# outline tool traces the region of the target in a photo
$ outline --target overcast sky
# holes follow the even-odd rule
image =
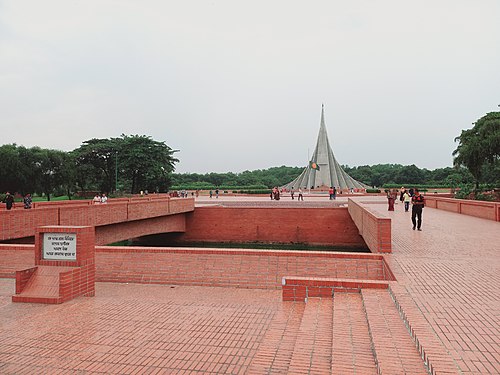
[[[14,144],[70,151],[89,139],[118,137],[122,134],[147,135],[179,151],[176,172],[239,172],[281,166],[305,166],[315,146],[320,124],[321,104],[325,105],[326,126],[335,156],[341,164],[352,166],[397,163],[431,169],[452,166],[452,152],[457,146],[453,139],[488,112],[500,110],[500,0],[425,0],[421,1],[387,0],[320,1],[226,0],[203,1],[51,0],[0,0],[0,144]]]

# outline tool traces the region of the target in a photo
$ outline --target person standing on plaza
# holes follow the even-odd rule
[[[9,210],[11,210],[14,204],[14,199],[13,195],[10,194],[10,192],[6,192],[6,194],[3,200],[3,201],[6,205],[6,209]]]
[[[422,211],[425,204],[425,201],[423,195],[421,195],[418,189],[414,189],[414,194],[411,199],[412,205],[412,217],[413,229],[414,231],[416,227],[420,232],[421,230],[422,218]]]
[[[108,199],[108,198],[104,192],[101,197],[101,203],[106,204]]]
[[[298,201],[303,200],[301,201],[305,200],[303,198],[303,193],[301,188],[299,188],[298,191]]]
[[[407,190],[403,187],[401,187],[400,191],[400,195],[399,200],[402,202],[404,202],[404,194],[406,191]]]
[[[24,205],[24,209],[31,209],[32,207],[32,198],[29,192],[24,196],[23,201]]]
[[[290,191],[291,199],[294,200],[294,195],[295,191],[294,193],[294,188],[292,187]]]
[[[101,202],[101,198],[99,194],[96,194],[93,199],[93,204],[100,204]]]

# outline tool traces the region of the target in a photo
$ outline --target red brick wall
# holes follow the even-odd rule
[[[392,252],[391,233],[391,219],[387,217],[383,217],[378,213],[370,210],[369,205],[364,203],[349,199],[348,210],[360,233],[370,250],[375,253],[388,253]]]
[[[308,298],[315,297],[320,297],[331,298],[334,292],[359,292],[359,290],[367,288],[372,289],[387,289],[389,284],[387,281],[337,279],[325,278],[312,278],[286,277],[282,289],[282,297],[283,301],[303,301]]]
[[[318,278],[339,279],[365,281],[395,280],[394,276],[381,255],[371,254],[283,251],[224,249],[155,248],[129,247],[103,247],[97,246],[95,250],[96,258],[96,281],[109,282],[153,283],[164,284],[220,286],[252,288],[266,288],[277,289],[281,288],[282,278],[313,277]],[[33,263],[34,245],[18,248],[11,245],[0,245],[0,255],[7,254],[11,246],[11,256],[0,259],[0,274],[4,277],[13,277],[12,268],[5,265],[15,253],[24,259],[24,263],[17,262],[18,269],[29,268]],[[336,283],[335,287],[354,287]]]
[[[188,241],[225,242],[250,242],[303,243],[352,247],[362,247],[366,246],[348,212],[346,208],[259,208],[237,207],[197,207],[195,211],[186,215],[186,232],[180,240]]]
[[[16,281],[16,294],[17,294],[21,293],[30,279],[36,271],[38,267],[31,267],[33,268],[23,269],[25,270],[16,271],[15,275]]]
[[[43,209],[31,210],[18,209],[9,211],[5,210],[0,210],[0,240],[4,240],[34,236],[36,226],[53,225],[58,225],[58,208],[41,208]]]
[[[178,248],[96,247],[96,280],[104,282],[125,282],[140,283],[236,287],[249,288],[280,289],[283,276],[304,277],[314,277],[371,280],[384,280],[393,278],[387,272],[381,255],[367,254],[286,251],[197,249]]]
[[[59,274],[59,293],[61,302],[67,301],[79,296],[85,296],[87,297],[95,295],[95,265],[87,265],[85,266],[76,268],[70,271],[64,272]]]
[[[34,250],[34,245],[0,244],[0,278],[10,278],[15,277],[16,271],[34,267],[35,263]]]

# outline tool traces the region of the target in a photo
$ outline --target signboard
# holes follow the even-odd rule
[[[76,233],[43,233],[43,243],[42,258],[46,260],[72,260],[76,261]]]

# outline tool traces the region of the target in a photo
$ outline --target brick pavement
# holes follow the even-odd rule
[[[411,212],[404,212],[403,205],[398,203],[394,212],[388,212],[386,205],[372,205],[392,219],[393,253],[389,255],[384,255],[398,281],[392,288],[396,299],[403,301],[403,309],[408,310],[409,320],[419,321],[419,327],[427,326],[427,332],[420,332],[422,344],[435,348],[434,353],[440,358],[444,351],[451,357],[455,366],[461,374],[500,374],[500,223],[493,221],[425,207],[423,214],[422,232],[412,231]],[[436,344],[441,344],[441,348],[437,348]]]
[[[398,281],[390,282],[389,290],[364,290],[360,293],[336,293],[332,299],[309,298],[308,302],[281,302],[281,291],[187,286],[96,283],[96,297],[81,297],[61,305],[13,304],[10,300],[15,288],[13,279],[0,279],[0,374],[64,373],[108,373],[283,374],[291,373],[318,374],[366,374],[377,373],[390,374],[418,374],[426,372],[421,356],[431,363],[436,373],[473,374],[500,374],[499,293],[500,270],[499,249],[500,223],[428,208],[424,209],[423,232],[412,231],[409,215],[399,203],[394,212],[387,212],[385,204],[374,204],[374,208],[392,218],[393,254],[384,255]]]

